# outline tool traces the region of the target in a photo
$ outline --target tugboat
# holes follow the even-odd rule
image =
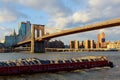
[[[51,60],[42,60],[38,58],[28,58],[22,59],[12,60],[4,61],[0,61],[0,76],[14,75],[21,74],[28,74],[44,72],[51,72],[64,71],[68,71],[80,69],[88,69],[98,67],[112,67],[110,68],[114,67],[113,63],[110,61],[108,61],[107,57],[103,56],[86,56],[88,57],[83,57],[73,58],[67,59]]]

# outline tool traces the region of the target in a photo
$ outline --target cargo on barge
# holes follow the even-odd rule
[[[22,59],[12,60],[4,61],[0,61],[0,74],[1,76],[6,75],[11,75],[22,74],[31,73],[46,72],[51,72],[64,71],[68,71],[80,69],[88,69],[98,67],[113,67],[113,63],[109,61],[108,61],[107,57],[103,56],[86,56],[88,57],[84,57],[74,58],[66,59],[50,60],[42,60],[38,58],[28,58]]]

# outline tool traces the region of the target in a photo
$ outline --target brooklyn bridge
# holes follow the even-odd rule
[[[114,27],[118,27],[120,24],[120,18],[116,18],[118,19],[114,19],[105,21],[92,24],[88,25],[82,26],[75,28],[70,29],[61,31],[61,32],[54,33],[46,35],[45,34],[45,26],[43,25],[32,24],[31,27],[32,25],[31,30],[31,34],[29,34],[29,38],[27,37],[22,41],[18,42],[15,46],[14,44],[14,48],[21,46],[23,46],[27,44],[31,45],[30,46],[30,52],[33,53],[44,53],[45,51],[45,41],[48,40],[49,40],[56,37],[64,36],[72,34],[85,32],[95,30],[106,28]]]

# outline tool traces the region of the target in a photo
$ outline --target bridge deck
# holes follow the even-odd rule
[[[118,19],[114,19],[110,20],[97,23],[96,23],[89,25],[79,27],[67,30],[64,30],[60,32],[47,35],[45,35],[41,37],[36,38],[35,40],[41,41],[42,40],[48,39],[56,37],[63,36],[71,34],[84,32],[88,31],[101,29],[104,28],[115,27],[120,25],[120,18],[116,18]],[[30,40],[26,40],[28,41],[19,42],[18,45],[21,45],[26,43],[30,43],[32,41]]]

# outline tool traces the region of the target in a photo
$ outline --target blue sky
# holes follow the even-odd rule
[[[5,35],[10,35],[10,34],[13,30],[14,29],[18,30],[18,23],[22,21],[31,21],[31,23],[42,24],[44,24],[46,27],[46,32],[54,33],[60,31],[71,28],[79,27],[80,26],[90,24],[97,22],[111,19],[116,18],[120,18],[120,0],[79,0],[0,0],[0,35],[1,33],[0,40],[2,40],[3,39]],[[120,40],[118,36],[120,35],[120,27],[114,27],[116,28],[103,29],[95,31],[85,32],[86,33],[75,34],[67,36],[55,38],[56,39],[61,40],[65,42],[65,44],[68,44],[70,40],[79,40],[79,41],[87,39],[92,39],[97,40],[97,34],[103,31],[104,31],[106,35],[106,39],[109,40],[113,41]]]

